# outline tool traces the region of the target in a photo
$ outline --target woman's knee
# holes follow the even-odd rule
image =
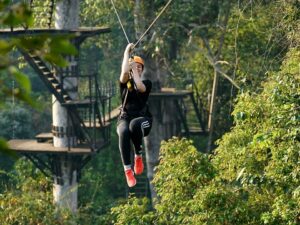
[[[129,135],[130,131],[128,126],[125,126],[125,124],[119,124],[117,127],[117,133],[120,135]]]
[[[135,132],[141,131],[141,126],[139,121],[132,121],[129,125],[129,131],[132,133],[137,133]]]

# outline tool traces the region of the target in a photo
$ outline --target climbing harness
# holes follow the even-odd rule
[[[133,49],[134,49],[144,37],[152,27],[162,14],[167,8],[173,0],[169,0],[167,3],[156,17],[146,30],[140,37],[133,46],[132,50]],[[127,40],[129,44],[130,42],[123,26],[118,13],[117,11],[114,3],[113,0],[111,0],[115,13],[118,19],[120,25]]]

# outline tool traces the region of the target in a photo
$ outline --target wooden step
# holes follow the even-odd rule
[[[53,73],[46,71],[48,72],[43,72],[43,75],[47,77],[49,80],[49,78],[53,78],[56,80],[58,79],[54,78],[54,76]]]
[[[33,59],[34,62],[38,65],[43,66],[45,64],[39,59]]]
[[[59,83],[57,79],[54,77],[48,77],[48,79],[51,83],[55,83],[58,84]]]
[[[53,141],[53,134],[51,133],[41,133],[35,136],[35,137],[38,143],[49,142]]]
[[[71,98],[69,95],[65,94],[64,93],[63,97],[67,104],[68,103],[73,100]]]
[[[44,66],[38,66],[39,69],[43,71],[46,71],[44,70],[48,71],[48,68]]]
[[[52,82],[54,88],[57,89],[61,89],[61,84],[57,83],[54,83]]]

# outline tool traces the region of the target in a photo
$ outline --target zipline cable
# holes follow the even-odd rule
[[[121,20],[117,11],[114,3],[113,0],[111,0],[111,2],[113,6],[115,13],[118,19],[120,25],[127,40],[128,44],[130,43],[130,42],[127,35],[125,30],[122,24]]]
[[[139,43],[144,37],[151,28],[155,23],[161,15],[163,13],[173,0],[169,0],[168,2],[157,16],[149,26],[147,29],[141,36],[135,44],[134,43],[133,49],[135,48],[138,43],[139,45]]]

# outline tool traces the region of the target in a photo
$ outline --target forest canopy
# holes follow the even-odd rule
[[[211,152],[207,153],[208,136],[192,138],[175,137],[163,141],[160,146],[159,163],[156,168],[153,183],[158,197],[153,199],[130,196],[124,182],[114,124],[111,144],[93,158],[83,171],[80,179],[78,210],[76,215],[66,211],[58,218],[53,202],[51,177],[46,177],[25,157],[11,158],[6,141],[13,138],[32,138],[39,132],[50,128],[42,122],[51,120],[51,107],[50,96],[16,49],[24,49],[36,52],[49,63],[65,67],[67,62],[61,61],[65,53],[78,54],[81,60],[80,72],[99,71],[98,78],[102,81],[110,80],[117,81],[120,71],[122,55],[127,42],[109,0],[86,0],[80,2],[80,16],[81,26],[90,27],[108,26],[113,30],[109,36],[87,39],[79,53],[65,36],[57,38],[46,36],[33,39],[19,38],[0,38],[0,128],[0,148],[2,152],[0,160],[0,222],[6,224],[112,224],[300,224],[300,218],[300,30],[300,2],[296,0],[249,0],[227,1],[205,0],[174,1],[137,47],[136,52],[142,55],[150,65],[145,75],[156,81],[157,89],[163,87],[193,90],[201,103],[201,111],[207,124],[215,79],[217,84],[211,148]],[[50,0],[44,1],[35,0],[32,7],[22,1],[0,1],[0,24],[2,28],[17,27],[54,27],[53,21],[49,21],[43,13],[49,9]],[[115,4],[130,41],[135,42],[158,14],[168,1],[164,0],[146,1],[117,0]],[[120,103],[117,98],[111,103],[116,106]],[[36,105],[42,105],[38,111]],[[197,116],[191,114],[192,120]]]

